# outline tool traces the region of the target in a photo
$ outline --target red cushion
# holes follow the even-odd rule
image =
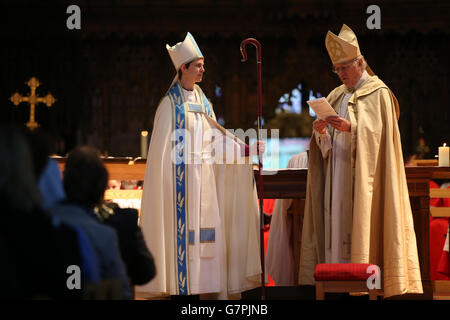
[[[318,264],[315,269],[314,277],[316,281],[360,281],[367,280],[370,275],[374,274],[371,272],[367,273],[368,266],[376,266],[372,264],[348,263],[326,263],[324,264]]]

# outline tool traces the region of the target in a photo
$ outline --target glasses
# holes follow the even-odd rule
[[[333,67],[332,70],[333,73],[338,74],[340,72],[348,71],[346,70],[351,67],[358,59],[358,57],[345,64],[341,67]]]

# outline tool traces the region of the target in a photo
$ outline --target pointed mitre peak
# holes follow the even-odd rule
[[[326,36],[325,43],[328,53],[333,64],[337,64],[346,62],[352,60],[361,55],[359,45],[355,34],[348,26],[344,24],[341,29],[338,35],[336,35],[330,31],[328,31]]]
[[[166,48],[168,52],[174,66],[177,71],[178,71],[182,64],[188,63],[194,60],[199,58],[203,58],[203,55],[200,50],[192,34],[188,32],[183,42],[180,42],[173,46],[166,44]]]
[[[328,31],[326,36],[325,43],[327,50],[333,65],[348,62],[360,56],[361,56],[360,48],[355,34],[350,27],[345,24],[344,23],[338,35],[336,35],[330,31]],[[373,76],[375,74],[366,62],[366,70],[369,75]]]

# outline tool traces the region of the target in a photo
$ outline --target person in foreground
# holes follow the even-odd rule
[[[339,115],[322,120],[318,119],[313,122],[313,134],[310,144],[310,155],[299,273],[299,284],[314,284],[314,270],[317,263],[368,263],[377,264],[381,270],[383,292],[385,297],[410,293],[423,293],[416,240],[403,161],[401,141],[398,125],[399,111],[398,101],[385,83],[375,76],[362,57],[355,33],[344,24],[338,36],[328,31],[325,42],[335,72],[343,84],[332,91],[326,99]]]
[[[184,41],[172,47],[166,46],[177,73],[168,91],[161,101],[156,112],[147,160],[141,208],[140,223],[148,247],[154,256],[157,273],[156,277],[146,285],[137,287],[136,291],[141,294],[183,296],[199,295],[203,299],[222,299],[239,298],[241,292],[260,286],[261,267],[259,243],[259,221],[258,202],[251,164],[247,161],[240,161],[254,150],[255,144],[248,150],[242,142],[229,134],[216,122],[213,106],[196,83],[201,82],[205,69],[203,56],[192,35],[188,33]]]
[[[54,224],[62,222],[68,225],[80,228],[84,231],[93,246],[101,280],[115,280],[120,281],[122,290],[122,299],[130,299],[133,297],[125,265],[121,257],[117,233],[112,227],[103,224],[97,220],[94,211],[94,207],[102,201],[107,186],[108,178],[108,173],[100,158],[100,154],[97,149],[87,146],[81,146],[74,149],[70,152],[65,166],[63,182],[67,200],[58,204],[51,209]]]

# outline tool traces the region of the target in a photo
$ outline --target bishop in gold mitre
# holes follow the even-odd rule
[[[310,155],[299,274],[299,284],[313,284],[315,266],[319,263],[369,263],[378,265],[381,269],[382,289],[385,297],[410,293],[423,293],[416,240],[403,160],[400,134],[398,126],[399,109],[397,100],[387,85],[376,76],[368,66],[362,54],[355,33],[344,23],[338,35],[328,30],[325,40],[325,45],[331,60],[333,72],[337,74],[342,84],[330,92],[326,99],[336,111],[337,116],[314,120],[310,147]]]

